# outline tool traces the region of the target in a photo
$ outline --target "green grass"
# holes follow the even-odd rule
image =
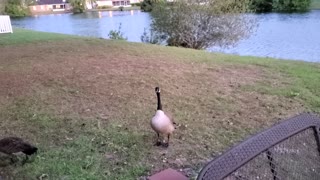
[[[206,161],[245,137],[273,124],[280,118],[286,118],[305,111],[320,112],[320,64],[286,60],[209,53],[195,50],[89,38],[58,34],[37,32],[20,29],[15,29],[13,34],[0,35],[0,49],[1,53],[0,64],[0,137],[11,135],[20,136],[37,145],[40,149],[33,161],[22,166],[10,166],[0,169],[0,176],[10,179],[34,179],[44,174],[48,175],[50,179],[133,179],[151,174],[167,167],[178,169],[192,169],[194,177]],[[179,125],[172,138],[172,142],[168,149],[153,146],[156,134],[151,130],[149,122],[155,111],[154,86],[160,86],[162,90],[163,106],[166,111],[171,111]]]
[[[7,45],[15,45],[27,43],[43,41],[50,41],[61,40],[67,37],[70,38],[77,38],[77,36],[67,36],[62,34],[50,33],[41,32],[33,31],[25,29],[17,28],[13,28],[13,32],[15,33],[9,34],[1,34],[0,39],[0,46]]]
[[[272,80],[268,81],[262,81],[255,85],[249,87],[253,90],[262,93],[283,96],[288,98],[300,100],[309,107],[311,111],[320,112],[320,91],[318,91],[320,84],[316,82],[320,79],[320,63],[307,63],[299,61],[281,61],[272,59],[249,57],[240,57],[236,60],[232,59],[227,62],[233,63],[237,62],[243,64],[253,64],[264,67],[268,71],[271,73],[276,72],[285,74],[284,77],[288,77],[289,79],[282,82],[285,83],[285,86],[276,87],[272,87]]]
[[[131,179],[132,177],[141,176],[146,172],[147,168],[144,164],[138,162],[144,159],[145,150],[137,147],[143,146],[143,135],[134,132],[122,131],[121,126],[113,125],[105,129],[100,129],[96,122],[83,126],[81,120],[73,121],[70,119],[64,119],[47,114],[41,114],[35,109],[36,103],[25,99],[20,99],[0,113],[15,122],[13,124],[23,127],[30,126],[29,130],[36,137],[40,151],[38,155],[34,158],[33,162],[27,164],[21,168],[12,167],[7,171],[13,171],[15,175],[15,179],[22,179],[34,177],[38,177],[44,174],[49,175],[49,179],[61,179],[59,178],[78,179]]]

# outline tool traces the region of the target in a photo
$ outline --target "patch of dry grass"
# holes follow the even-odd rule
[[[83,38],[73,38],[65,35],[65,40],[41,41],[26,45],[24,44],[0,46],[1,55],[0,62],[0,121],[0,137],[10,135],[18,135],[34,141],[42,149],[34,162],[22,167],[6,167],[1,173],[16,179],[31,178],[46,173],[52,178],[76,179],[81,176],[92,179],[110,178],[130,179],[156,172],[167,167],[197,171],[205,162],[244,137],[272,124],[283,118],[292,116],[311,107],[304,99],[284,95],[273,91],[291,87],[294,77],[270,64],[275,62],[284,67],[287,63],[280,63],[274,60],[262,62],[264,59],[241,61],[237,57],[212,54],[199,51],[122,42]],[[179,125],[173,136],[171,146],[167,149],[154,147],[155,133],[151,130],[149,122],[155,111],[156,105],[155,86],[162,87],[163,109],[171,112]],[[305,62],[304,67],[310,66]]]

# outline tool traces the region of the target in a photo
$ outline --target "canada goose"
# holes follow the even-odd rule
[[[159,146],[160,144],[161,146],[160,134],[167,136],[168,139],[164,146],[167,147],[169,146],[169,142],[170,136],[173,132],[175,128],[174,125],[175,123],[172,122],[172,117],[170,117],[166,114],[164,112],[162,109],[162,107],[160,95],[160,88],[156,86],[155,90],[157,97],[157,110],[151,121],[151,126],[153,130],[157,133],[157,141],[155,145]]]
[[[7,137],[0,140],[0,152],[1,152],[8,155],[13,156],[13,153],[23,152],[26,156],[26,160],[28,159],[28,155],[31,155],[37,152],[38,148],[28,143],[23,141],[21,138],[15,137]]]

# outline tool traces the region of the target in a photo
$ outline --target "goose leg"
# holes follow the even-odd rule
[[[167,143],[164,144],[164,147],[168,147],[169,145],[170,134],[168,134],[168,138]]]
[[[161,145],[160,136],[158,132],[157,134],[157,141],[155,145],[158,146],[160,146]]]

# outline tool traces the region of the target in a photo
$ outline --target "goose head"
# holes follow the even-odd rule
[[[155,90],[156,93],[160,93],[160,88],[158,87],[156,87]]]

